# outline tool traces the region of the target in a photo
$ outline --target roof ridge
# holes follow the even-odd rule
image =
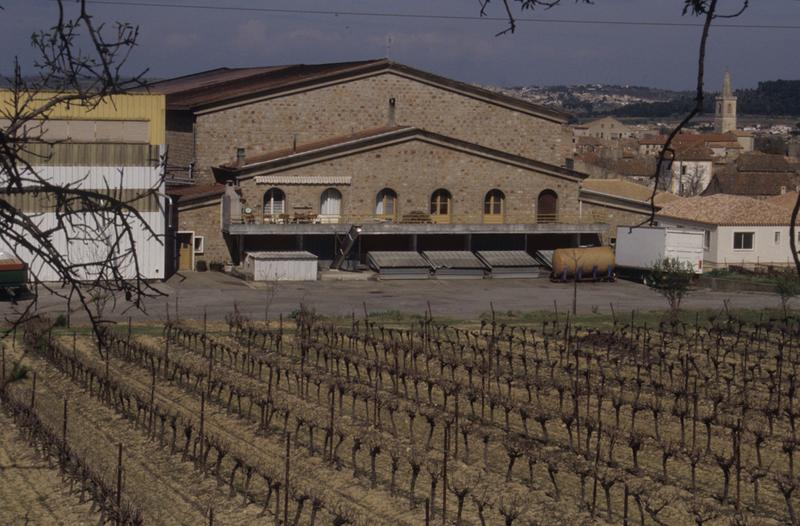
[[[307,144],[305,149],[295,151],[289,148],[268,152],[248,164],[239,165],[232,163],[217,166],[213,169],[232,175],[243,170],[257,169],[259,165],[271,163],[283,163],[276,167],[283,167],[285,163],[289,163],[306,156],[323,153],[327,150],[333,150],[336,154],[336,148],[343,148],[352,143],[374,140],[386,135],[397,134],[402,138],[406,135],[417,135],[422,138],[438,140],[457,146],[508,160],[554,173],[558,176],[584,179],[588,176],[580,172],[519,155],[514,154],[483,145],[412,126],[397,126],[367,130],[361,133],[347,136],[339,136],[339,140],[331,139]],[[255,174],[246,174],[248,178]]]

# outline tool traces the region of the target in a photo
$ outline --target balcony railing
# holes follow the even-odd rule
[[[373,214],[362,214],[320,215],[311,211],[297,211],[289,214],[273,214],[243,213],[241,221],[229,221],[233,223],[283,225],[298,224],[445,224],[586,224],[606,223],[609,219],[602,214],[590,213],[579,214],[575,213],[543,214],[508,214],[504,216],[477,214],[463,214],[455,213],[448,216],[449,221],[442,221],[435,217],[424,213],[405,214],[400,216]]]

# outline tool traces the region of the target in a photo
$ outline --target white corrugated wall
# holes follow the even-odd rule
[[[166,202],[160,168],[140,166],[134,167],[62,166],[43,166],[35,168],[39,176],[56,185],[80,183],[81,188],[94,190],[115,189],[144,190],[156,188],[160,194],[158,198],[158,211],[141,212],[144,223],[136,218],[130,218],[133,239],[139,266],[138,275],[145,279],[163,279],[165,274]],[[81,232],[69,231],[70,243],[66,241],[64,233],[59,232],[52,240],[55,249],[66,255],[70,262],[76,263],[97,261],[105,256],[114,240],[120,239],[120,252],[124,253],[130,245],[129,238],[111,225],[102,225],[106,239],[98,239],[96,232],[89,236],[81,236]],[[42,281],[58,281],[59,274],[42,260],[32,257],[30,251],[18,245],[15,251],[7,247],[2,251],[13,253],[29,264],[30,271]],[[114,262],[126,279],[134,278],[138,273],[132,257],[125,259],[120,257]],[[56,219],[55,213],[39,213],[28,215],[41,228],[55,227]],[[88,275],[82,275],[83,280],[95,278],[90,269]],[[77,224],[85,219],[78,217]]]

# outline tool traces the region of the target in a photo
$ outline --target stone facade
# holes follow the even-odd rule
[[[565,123],[555,118],[536,115],[521,110],[388,71],[359,78],[347,79],[337,84],[311,88],[291,94],[282,94],[258,101],[247,101],[198,113],[195,118],[195,176],[201,181],[212,180],[211,168],[235,160],[237,148],[244,148],[248,156],[346,135],[391,124],[411,126],[562,167],[566,158],[571,156],[571,133]],[[179,132],[180,118],[176,112],[171,112],[167,128]],[[394,111],[389,110],[392,97],[395,101]]]
[[[194,161],[194,118],[189,112],[173,111],[167,111],[166,119],[167,123],[166,138],[168,146],[168,167],[179,170],[188,170],[188,166]]]
[[[624,226],[639,225],[649,217],[649,214],[643,210],[642,212],[637,212],[616,207],[602,205],[594,203],[588,203],[584,201],[581,205],[581,213],[584,218],[591,218],[594,222],[608,224],[608,229],[603,239],[604,243],[609,243],[611,239],[616,237],[616,231],[618,226]]]
[[[342,193],[341,213],[343,222],[357,222],[370,220],[375,216],[376,198],[381,189],[390,188],[397,194],[397,217],[413,212],[429,212],[431,196],[437,189],[446,189],[452,196],[451,222],[462,224],[483,223],[484,199],[490,190],[499,189],[505,195],[503,223],[536,223],[536,205],[539,194],[545,190],[552,190],[558,195],[558,211],[575,217],[578,206],[578,188],[577,179],[561,177],[474,153],[462,151],[416,138],[399,144],[390,144],[374,149],[319,162],[280,170],[280,175],[288,177],[326,177],[346,175],[351,176],[351,184],[332,186]],[[290,211],[296,207],[310,207],[314,213],[320,213],[321,195],[330,186],[320,185],[287,185],[277,185],[286,194],[286,210]],[[265,192],[274,186],[257,183],[255,178],[243,178],[240,183],[244,204],[260,213]]]
[[[178,215],[177,232],[194,232],[195,236],[204,236],[204,253],[195,255],[195,261],[204,260],[208,263],[216,262],[227,263],[232,259],[221,228],[220,197],[182,206]]]

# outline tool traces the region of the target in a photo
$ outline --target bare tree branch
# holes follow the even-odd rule
[[[554,7],[560,4],[563,0],[512,0],[519,5],[521,11],[532,10],[538,7],[546,10]],[[515,17],[510,4],[508,0],[500,0],[503,5],[508,22],[507,28],[497,33],[495,36],[501,36],[509,33],[511,34],[515,33],[517,25]],[[480,16],[487,16],[487,10],[492,0],[479,0],[480,8]],[[595,0],[573,0],[577,3],[593,4]]]
[[[57,142],[47,138],[47,124],[56,109],[77,106],[88,112],[103,104],[116,104],[114,96],[147,88],[143,80],[146,70],[127,77],[123,71],[139,36],[138,27],[116,22],[109,38],[104,24],[97,24],[88,11],[85,0],[80,0],[75,17],[68,16],[63,0],[58,0],[57,20],[53,28],[33,34],[31,41],[39,56],[34,65],[36,75],[25,77],[16,58],[13,77],[7,80],[11,86],[10,102],[0,109],[3,125],[0,129],[0,244],[19,258],[50,269],[58,276],[56,283],[43,283],[34,270],[31,274],[33,286],[65,300],[75,297],[88,316],[96,335],[101,338],[100,326],[107,321],[100,306],[116,306],[119,299],[131,308],[144,309],[144,299],[163,294],[144,279],[136,244],[141,235],[164,243],[163,233],[155,231],[139,208],[144,204],[162,206],[163,159],[153,160],[152,167],[160,169],[162,176],[145,188],[130,189],[125,183],[124,168],[109,180],[103,175],[103,186],[99,188],[85,184],[89,175],[65,182],[52,182],[40,168],[50,159],[42,153],[41,145],[58,146]],[[36,316],[32,303],[7,321],[6,334],[21,322]],[[35,211],[25,210],[22,204],[33,200],[41,204]]]

